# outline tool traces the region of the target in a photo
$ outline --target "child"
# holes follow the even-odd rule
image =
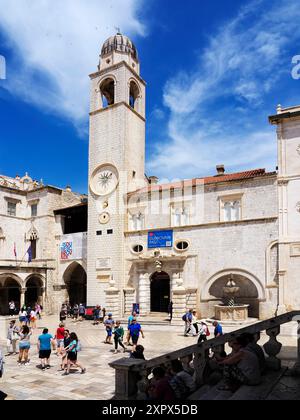
[[[106,336],[105,344],[112,344],[112,333],[115,322],[114,321],[112,318],[112,313],[109,313],[108,315],[108,319],[104,321],[105,329],[106,327],[107,338]]]
[[[118,321],[116,322],[116,326],[113,332],[114,336],[115,348],[114,354],[117,354],[118,352],[118,345],[119,345],[123,348],[124,354],[126,351],[126,349],[123,343],[124,331],[123,326],[122,328],[121,323],[122,322]]]

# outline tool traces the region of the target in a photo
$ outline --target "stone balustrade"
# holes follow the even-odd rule
[[[217,354],[221,353],[224,349],[225,344],[231,341],[236,337],[244,333],[252,333],[258,343],[262,332],[266,332],[270,340],[263,346],[267,357],[266,361],[269,369],[278,370],[281,368],[281,360],[277,357],[281,350],[282,344],[276,339],[280,333],[280,326],[294,321],[298,321],[298,336],[297,340],[298,350],[298,359],[294,369],[297,374],[300,374],[300,311],[293,311],[246,327],[200,344],[193,345],[152,359],[148,361],[131,359],[121,359],[111,363],[110,366],[116,370],[115,379],[115,400],[133,400],[137,398],[138,388],[138,382],[143,383],[147,383],[150,373],[154,367],[162,366],[168,369],[172,360],[180,359],[184,366],[188,367],[189,363],[193,360],[194,376],[199,387],[205,383],[205,372],[209,359],[210,350]]]

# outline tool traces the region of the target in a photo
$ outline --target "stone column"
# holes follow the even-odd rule
[[[120,292],[115,286],[115,280],[111,279],[109,283],[109,288],[105,291],[106,297],[106,305],[107,313],[112,312],[115,319],[121,315],[120,306],[121,302],[120,301]]]
[[[176,285],[174,289],[173,290],[173,317],[172,322],[173,324],[177,324],[182,323],[182,317],[186,311],[187,310],[186,305],[186,290],[183,285],[183,280],[180,273],[176,273],[178,274],[173,274],[173,282],[176,278]]]
[[[22,308],[25,304],[25,294],[27,290],[27,288],[23,288],[21,289],[20,302],[20,308]]]
[[[139,280],[139,298],[140,310],[140,314],[141,316],[145,316],[149,314],[150,312],[150,285],[149,274],[147,273],[140,273]]]
[[[45,296],[46,292],[45,287],[42,287],[41,290],[41,295],[39,297],[39,301],[38,303],[44,307],[45,306],[44,301],[45,303]]]
[[[285,270],[279,270],[278,275],[279,288],[278,293],[279,293],[278,304],[277,313],[276,315],[278,316],[286,313],[287,311],[286,307],[284,303],[285,299],[284,290],[285,286],[286,272]]]
[[[128,289],[124,289],[124,313],[127,315],[131,314],[133,308],[133,304],[136,303],[135,300],[135,289],[133,288],[126,288]]]

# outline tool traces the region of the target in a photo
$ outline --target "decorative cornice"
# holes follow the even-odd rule
[[[106,112],[110,110],[118,107],[122,105],[129,109],[131,111],[137,116],[144,122],[147,120],[129,105],[124,101],[122,101],[117,103],[116,103],[105,108],[102,108],[98,110],[90,112],[90,116],[93,116],[101,113]]]
[[[144,85],[146,86],[147,85],[144,79],[132,68],[125,62],[127,61],[122,61],[120,62],[115,64],[100,71],[90,74],[90,79],[93,79],[101,76],[105,74],[115,70],[124,66],[133,73],[136,78]]]
[[[125,231],[124,234],[125,236],[134,235],[146,234],[149,232],[159,231],[163,230],[184,231],[197,228],[202,228],[225,227],[229,226],[246,224],[251,223],[269,223],[274,222],[278,220],[278,216],[272,216],[270,217],[259,218],[253,219],[241,219],[243,220],[224,222],[225,221],[212,222],[200,224],[196,224],[177,227],[171,226],[166,226],[154,229],[145,229],[137,231]]]

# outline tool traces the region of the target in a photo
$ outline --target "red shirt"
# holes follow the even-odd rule
[[[63,328],[58,328],[56,333],[56,337],[59,341],[60,340],[64,339],[64,336],[65,328],[61,327]]]
[[[165,377],[159,380],[158,380],[155,386],[155,392],[154,390],[155,395],[155,399],[163,401],[165,400],[170,401],[175,399],[175,395],[170,385],[169,384],[168,379],[169,378]]]

